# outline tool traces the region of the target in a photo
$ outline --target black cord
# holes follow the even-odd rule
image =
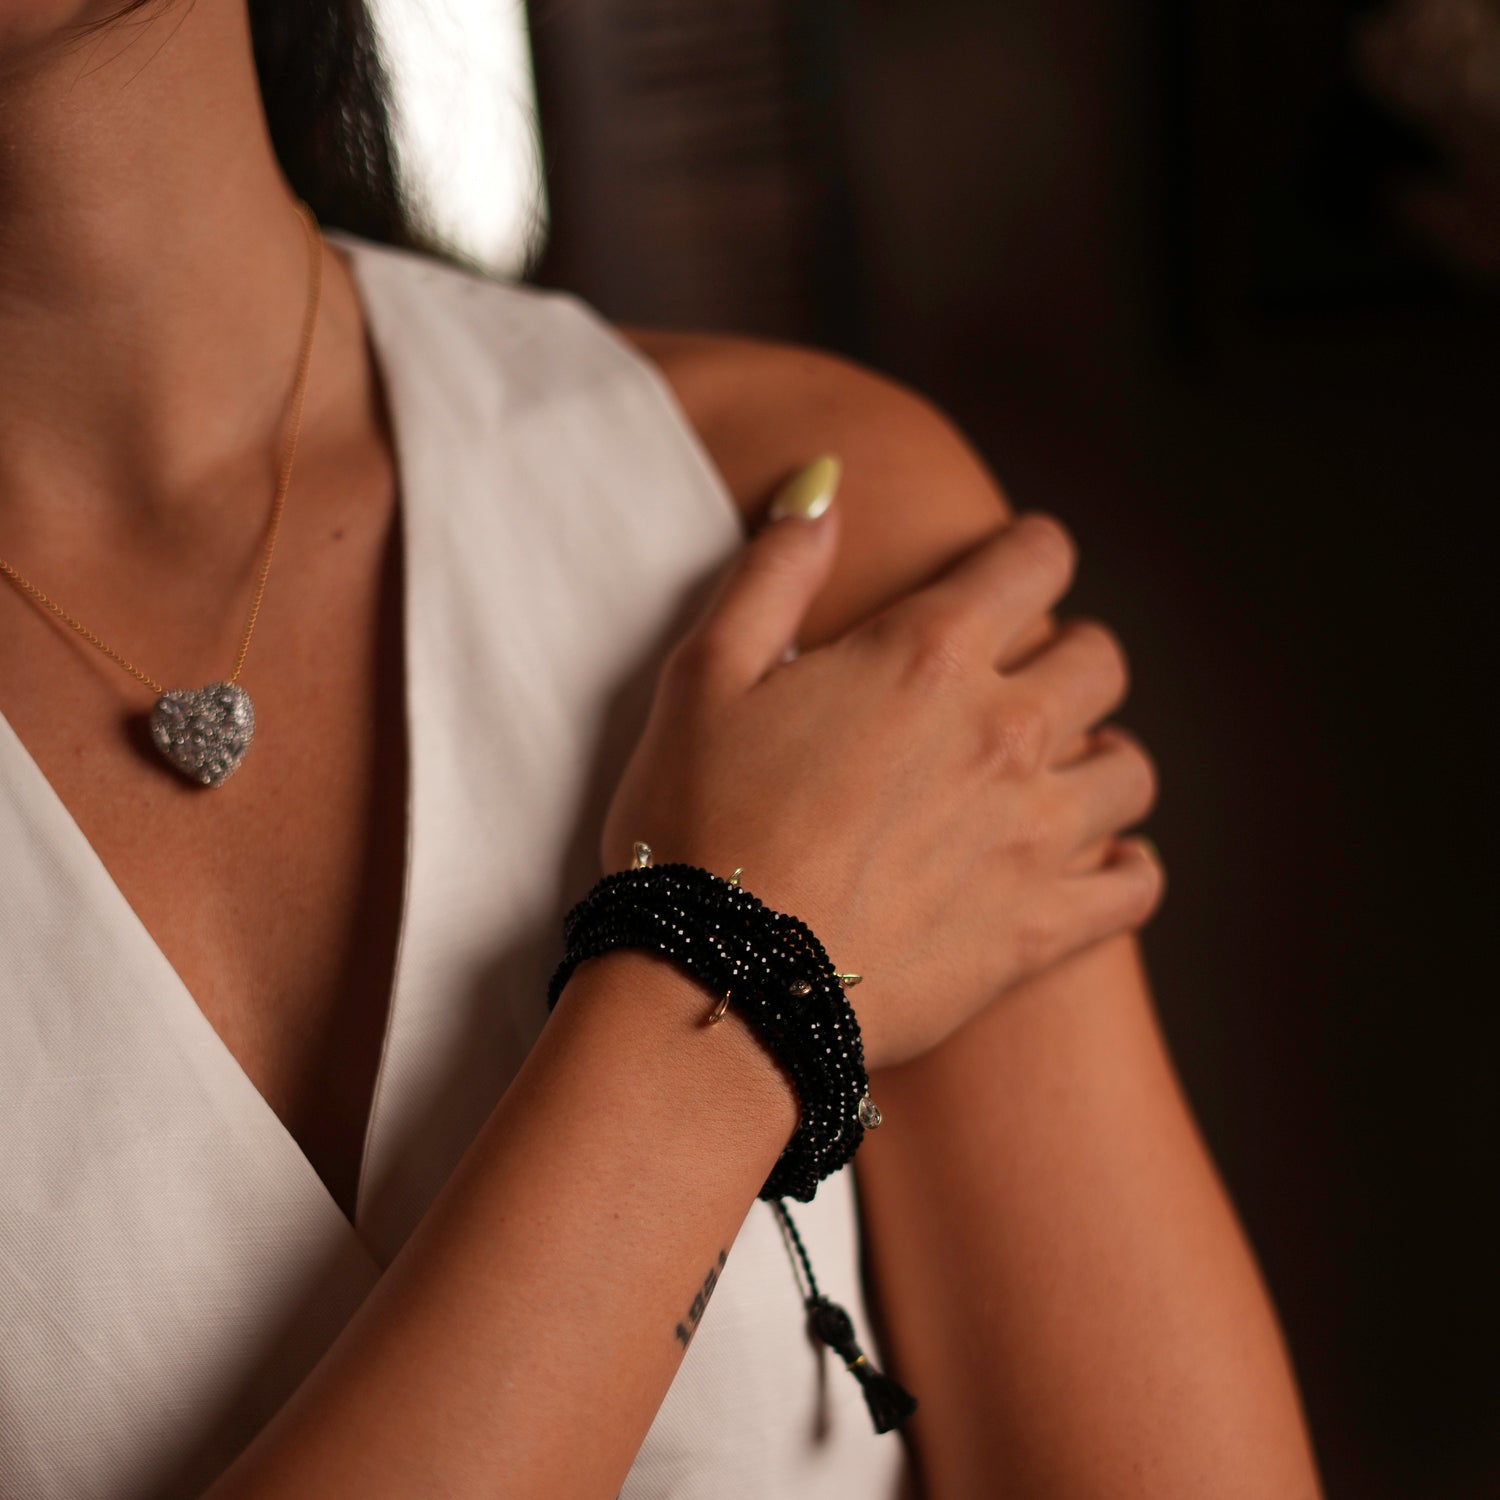
[[[878,1370],[859,1347],[852,1320],[846,1309],[832,1301],[819,1291],[807,1251],[784,1200],[775,1198],[771,1204],[801,1264],[806,1280],[805,1306],[809,1333],[839,1355],[860,1383],[877,1432],[884,1433],[900,1425],[915,1411],[917,1402],[896,1380]]]
[[[870,1100],[857,1019],[843,992],[843,982],[820,941],[801,920],[769,908],[747,890],[700,867],[673,863],[640,865],[604,876],[564,917],[564,957],[551,976],[546,1000],[551,1011],[577,963],[622,946],[645,949],[670,960],[704,984],[714,997],[728,1002],[758,1033],[792,1078],[802,1108],[798,1127],[758,1195],[772,1204],[805,1274],[804,1304],[809,1334],[839,1355],[860,1383],[877,1432],[891,1431],[915,1410],[916,1402],[896,1381],[882,1374],[860,1349],[849,1313],[819,1291],[806,1248],[785,1204],[785,1194],[807,1203],[823,1179],[848,1164],[868,1128],[879,1125],[880,1116]]]

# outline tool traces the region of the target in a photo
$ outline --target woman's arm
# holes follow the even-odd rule
[[[862,1150],[857,1166],[874,1301],[883,1314],[890,1362],[924,1401],[911,1430],[931,1500],[1003,1496],[1074,1500],[1202,1500],[1307,1500],[1320,1493],[1292,1376],[1266,1291],[1187,1110],[1161,1041],[1133,940],[1105,944],[1008,994],[932,1054],[876,1079],[890,1123]]]
[[[1071,952],[1144,921],[1161,889],[1155,863],[1135,844],[1082,878],[1073,869],[1081,847],[1110,835],[1144,806],[1127,794],[1134,753],[1107,747],[1059,784],[1042,764],[1013,755],[1012,722],[1061,740],[1080,724],[1078,669],[1057,650],[1014,679],[996,680],[989,664],[1063,593],[1072,551],[1058,526],[1036,517],[987,539],[931,589],[894,603],[877,624],[784,667],[780,658],[837,556],[840,510],[812,524],[790,519],[765,529],[732,560],[711,603],[664,661],[645,727],[611,800],[600,836],[604,869],[618,870],[639,830],[662,857],[722,870],[742,858],[759,900],[802,917],[830,944],[924,976],[936,955],[948,973],[941,987],[895,986],[880,1006],[858,1009],[870,1067],[906,1062],[939,1044],[1036,965],[1019,936],[1025,912],[1045,913]],[[797,1122],[792,1089],[737,1013],[724,1029],[704,1025],[712,995],[653,956],[627,952],[587,961],[571,978],[539,1040],[454,1174],[364,1305],[305,1382],[210,1494],[216,1500],[428,1494],[599,1497],[616,1494],[675,1373],[695,1306]],[[975,940],[994,888],[1008,892],[1006,923]],[[902,795],[922,775],[936,779],[930,795]],[[845,738],[836,759],[806,754]]]
[[[1303,1500],[1320,1492],[1291,1372],[1273,1311],[1246,1243],[1188,1111],[1159,1034],[1135,942],[1119,938],[1011,991],[935,1051],[874,1081],[889,1123],[869,1139],[855,1162],[867,1242],[869,1291],[884,1325],[889,1362],[922,1403],[910,1427],[926,1492],[934,1500],[1033,1496],[1056,1500],[1231,1497]],[[998,485],[962,439],[926,402],[867,372],[819,353],[759,343],[637,333],[639,347],[663,368],[750,521],[782,472],[827,449],[844,458],[844,532],[838,565],[810,612],[800,644],[815,647],[935,573],[1009,515]]]
[[[394,1500],[439,1493],[447,1500],[616,1495],[680,1363],[684,1346],[674,1331],[729,1246],[797,1122],[791,1085],[743,1021],[703,1028],[706,992],[670,963],[625,949],[586,962],[572,975],[542,1036],[449,1182],[348,1328],[276,1417],[209,1491],[204,1500]]]

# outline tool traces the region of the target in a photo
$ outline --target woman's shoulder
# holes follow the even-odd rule
[[[749,525],[758,525],[778,485],[794,471],[825,452],[837,455],[844,469],[838,497],[843,513],[840,557],[833,576],[808,616],[804,645],[832,637],[932,576],[1010,518],[1009,506],[997,478],[954,422],[927,396],[886,375],[831,352],[788,343],[716,334],[619,327],[614,331],[661,372]]]
[[[615,325],[575,293],[501,278],[453,260],[336,231],[324,232],[355,254],[362,285],[382,312],[435,347],[434,366],[505,371],[507,384],[574,410],[581,387],[613,394],[626,418],[668,394],[676,416],[688,424],[749,528],[757,527],[780,482],[814,458],[832,452],[841,460],[842,542],[834,573],[808,614],[802,637],[805,646],[831,637],[922,583],[1007,521],[1010,509],[995,475],[948,416],[929,398],[898,380],[829,351],[752,337]]]

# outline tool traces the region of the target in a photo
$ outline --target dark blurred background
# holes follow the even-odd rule
[[[1171,871],[1171,897],[1146,939],[1162,1014],[1186,1086],[1263,1264],[1288,1332],[1331,1496],[1475,1500],[1500,1496],[1496,1256],[1486,1207],[1497,1185],[1489,622],[1492,568],[1481,521],[1496,497],[1496,363],[1500,314],[1500,0],[1161,0],[1129,7],[1088,0],[532,0],[530,15],[552,227],[535,279],[573,288],[617,320],[759,333],[843,351],[925,391],[958,420],[1021,506],[1055,510],[1079,536],[1085,560],[1073,604],[1114,621],[1132,653],[1137,683],[1127,717],[1159,758],[1165,791],[1152,825]]]

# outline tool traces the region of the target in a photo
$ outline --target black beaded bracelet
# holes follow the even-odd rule
[[[804,1298],[809,1333],[840,1355],[862,1386],[877,1432],[891,1431],[915,1409],[916,1402],[896,1381],[882,1374],[859,1348],[848,1313],[819,1292],[806,1252],[783,1200],[787,1196],[810,1202],[821,1180],[848,1164],[868,1130],[881,1125],[881,1113],[871,1100],[858,1021],[843,992],[862,976],[837,972],[820,941],[800,919],[771,909],[739,884],[740,869],[727,879],[686,863],[653,864],[649,845],[636,842],[632,868],[604,876],[564,917],[564,954],[546,991],[550,1013],[578,962],[622,946],[644,949],[665,957],[707,986],[717,997],[705,1024],[721,1021],[731,1001],[792,1078],[801,1106],[800,1123],[757,1196],[771,1202],[806,1275]]]
[[[605,876],[567,914],[564,923],[565,954],[547,989],[550,1010],[578,962],[621,946],[645,948],[671,960],[721,997],[708,1019],[719,1020],[729,1003],[754,1027],[793,1080],[801,1105],[801,1122],[758,1195],[768,1201],[787,1196],[810,1202],[820,1181],[846,1164],[881,1116],[870,1097],[858,1022],[842,990],[860,976],[838,974],[819,941],[799,919],[771,909],[737,883],[690,864],[642,864]]]

